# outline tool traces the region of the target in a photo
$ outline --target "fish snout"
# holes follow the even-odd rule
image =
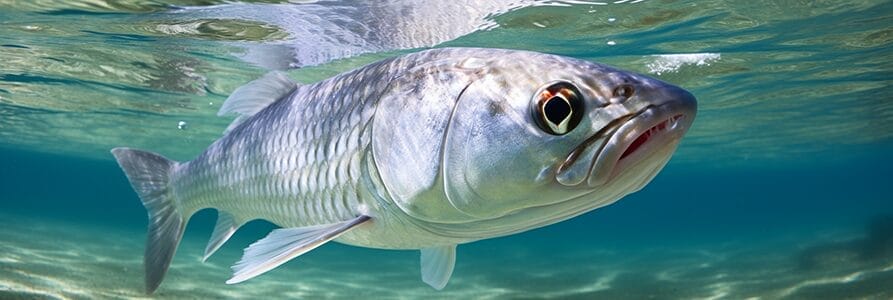
[[[645,82],[645,88],[639,87],[637,92],[632,86],[621,84],[615,88],[615,96],[610,101],[619,105],[622,101],[640,101],[645,103],[643,108],[631,114],[617,118],[580,144],[565,160],[559,167],[556,174],[556,180],[563,185],[593,188],[605,185],[620,174],[645,162],[666,161],[673,152],[681,139],[690,127],[695,117],[697,109],[697,99],[686,90],[654,80],[657,83]]]

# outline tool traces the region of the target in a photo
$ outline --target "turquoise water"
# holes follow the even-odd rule
[[[274,227],[261,221],[251,222],[206,263],[199,262],[215,216],[207,210],[193,218],[164,283],[152,298],[286,297],[463,298],[732,298],[893,298],[893,201],[889,197],[893,167],[893,88],[893,3],[886,1],[752,1],[736,3],[696,1],[614,1],[606,4],[577,1],[450,2],[421,4],[410,1],[321,1],[313,4],[282,1],[0,1],[0,236],[0,298],[147,298],[143,291],[142,259],[146,213],[107,150],[119,146],[149,149],[179,160],[191,159],[220,135],[230,120],[214,116],[230,91],[272,69],[284,69],[303,82],[314,82],[379,59],[430,47],[467,46],[536,50],[601,62],[660,78],[690,90],[699,100],[699,117],[672,160],[650,185],[614,204],[559,224],[508,237],[460,245],[454,277],[443,291],[434,291],[419,280],[417,251],[387,251],[328,244],[244,284],[224,285],[243,248]]]

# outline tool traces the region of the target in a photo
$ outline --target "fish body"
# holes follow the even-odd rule
[[[452,272],[457,244],[516,233],[558,222],[611,203],[647,184],[668,160],[695,117],[697,103],[691,93],[654,79],[583,60],[533,52],[474,48],[448,48],[423,51],[377,62],[314,84],[298,85],[281,73],[271,73],[234,91],[221,109],[221,114],[239,114],[225,134],[191,162],[175,162],[150,152],[124,148],[111,150],[149,212],[150,224],[145,258],[147,290],[151,293],[160,285],[189,217],[200,209],[215,208],[220,216],[205,253],[205,259],[217,250],[241,224],[262,218],[282,227],[247,248],[228,283],[242,282],[332,240],[352,245],[388,249],[421,249],[422,280],[438,289],[445,286]]]

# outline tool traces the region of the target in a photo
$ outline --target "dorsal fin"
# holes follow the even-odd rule
[[[218,112],[218,116],[222,116],[230,114],[238,114],[238,116],[229,126],[224,132],[228,132],[259,111],[289,94],[297,88],[298,84],[291,80],[285,73],[277,71],[272,71],[259,78],[244,85],[233,91],[223,104]]]

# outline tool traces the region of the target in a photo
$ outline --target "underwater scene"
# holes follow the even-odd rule
[[[307,299],[360,297],[378,299],[893,299],[893,78],[893,1],[675,1],[667,0],[559,1],[532,0],[502,1],[322,0],[318,1],[114,0],[30,1],[0,0],[0,299]],[[391,250],[327,243],[250,280],[227,285],[245,249],[280,226],[264,220],[248,221],[206,262],[203,254],[218,216],[214,209],[198,210],[189,220],[163,281],[149,294],[143,256],[147,241],[147,212],[110,150],[119,146],[151,151],[177,161],[191,161],[221,137],[235,116],[217,116],[226,99],[238,88],[276,69],[300,84],[309,85],[369,64],[408,54],[449,47],[497,48],[540,52],[607,65],[681,87],[697,98],[697,116],[668,162],[647,185],[616,202],[554,224],[457,245],[450,281],[440,291],[421,279],[419,250]],[[506,192],[516,186],[493,186]]]

